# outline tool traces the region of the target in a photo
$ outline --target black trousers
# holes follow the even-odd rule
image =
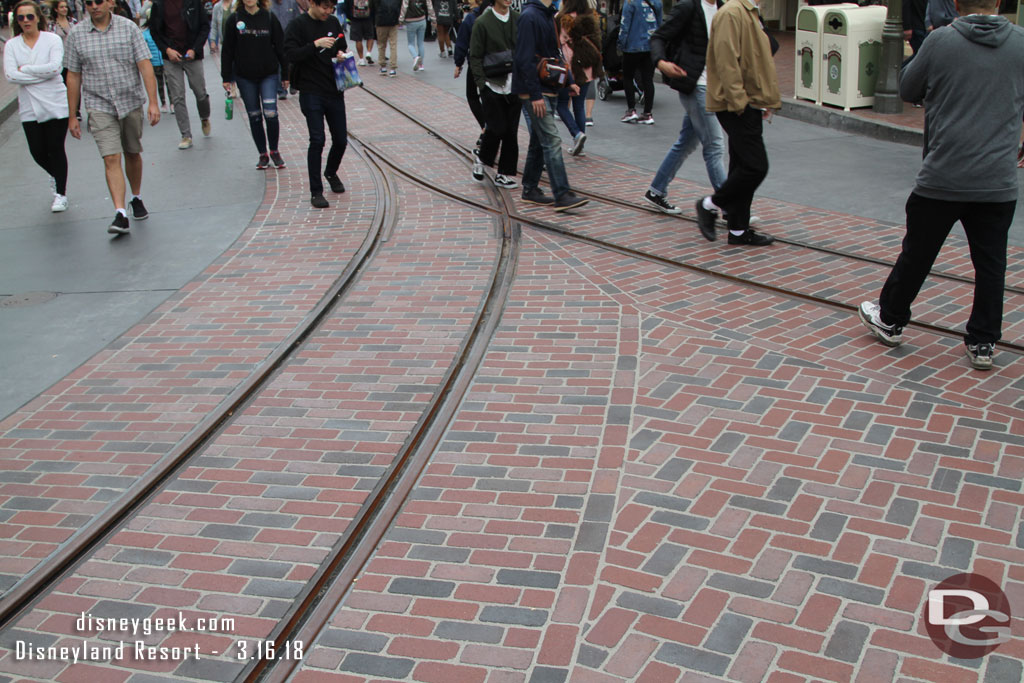
[[[767,175],[769,166],[763,139],[762,112],[758,109],[748,107],[740,114],[717,111],[716,116],[728,137],[729,165],[727,179],[712,197],[712,201],[728,215],[729,230],[745,230],[749,228],[751,204],[755,192]]]
[[[926,198],[912,193],[906,203],[907,226],[901,253],[882,289],[879,301],[882,321],[887,324],[906,325],[911,319],[910,306],[918,294],[952,226],[959,220],[965,231],[975,272],[975,285],[972,310],[966,328],[965,343],[994,343],[1000,339],[1007,253],[1007,234],[1015,212],[1016,201],[993,203],[946,201]]]
[[[502,175],[513,176],[517,175],[518,156],[518,128],[522,107],[520,99],[515,95],[501,95],[484,86],[481,96],[486,125],[479,151],[480,161],[487,166],[493,166],[500,147],[500,156],[498,163],[497,172]]]
[[[473,73],[467,61],[465,70],[466,78],[466,96],[469,107],[480,128],[484,128],[486,121],[486,116],[483,109],[482,98],[474,78]]]
[[[651,61],[649,52],[642,52],[638,53],[623,53],[622,60],[623,77],[627,108],[631,110],[635,108],[634,79],[638,80],[644,95],[644,104],[643,113],[648,114],[652,112],[655,88],[653,79],[654,71],[654,66]]]
[[[22,123],[31,156],[40,167],[56,180],[56,193],[66,196],[66,190],[68,171],[68,164],[65,149],[65,141],[68,125],[68,117],[58,119],[52,119],[41,123],[33,121]]]
[[[331,135],[331,144],[323,172],[325,176],[337,174],[347,145],[347,124],[345,104],[343,93],[330,96],[307,92],[300,92],[300,109],[306,118],[309,135],[309,144],[307,154],[307,162],[311,194],[322,194],[324,188],[321,173],[322,152],[326,143],[325,120]]]

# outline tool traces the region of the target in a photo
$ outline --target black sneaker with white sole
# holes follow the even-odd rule
[[[766,246],[771,244],[775,241],[773,236],[757,232],[749,228],[739,235],[735,235],[730,231],[728,238],[728,244],[733,245],[758,246]]]
[[[141,198],[137,197],[131,199],[130,204],[132,212],[132,218],[135,220],[144,220],[148,218],[149,214]]]
[[[115,215],[114,219],[107,229],[108,233],[121,235],[129,233],[130,226],[129,221],[127,216],[118,211]]]
[[[994,344],[988,343],[980,343],[978,344],[966,344],[965,349],[966,355],[970,361],[973,368],[980,370],[990,370],[993,366]]]
[[[659,210],[667,214],[673,215],[677,215],[681,213],[681,209],[667,201],[666,198],[655,194],[649,190],[645,194],[644,199],[650,204]]]
[[[695,206],[698,226],[702,235],[709,241],[715,241],[717,237],[715,230],[715,222],[717,213],[704,208],[703,199],[697,199]]]
[[[507,189],[513,189],[519,186],[518,182],[514,179],[502,174],[496,174],[493,182],[495,186]]]
[[[887,325],[881,320],[879,303],[866,301],[859,304],[858,314],[861,321],[877,339],[887,346],[894,347],[899,346],[902,342],[903,326]]]

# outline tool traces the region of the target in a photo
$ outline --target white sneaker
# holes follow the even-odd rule
[[[366,66],[366,61],[365,59],[361,59],[357,61],[357,66]]]
[[[903,327],[894,325],[887,325],[880,319],[880,307],[878,303],[865,301],[861,303],[858,309],[858,314],[861,321],[877,339],[887,346],[894,347],[899,346],[902,342],[902,335]]]
[[[182,138],[178,145],[178,150],[187,150],[193,146],[193,142],[191,137],[182,137]]]
[[[582,130],[575,135],[570,151],[570,155],[577,156],[581,153],[587,138],[586,134]]]
[[[68,198],[64,195],[56,194],[51,207],[51,211],[55,213],[58,212],[63,212],[67,210],[68,206]]]
[[[509,177],[502,174],[497,174],[494,179],[494,185],[501,188],[510,189],[519,187],[518,182],[512,178]]]
[[[422,59],[420,56],[416,56],[413,61],[412,68],[414,72],[420,70],[422,61]]]

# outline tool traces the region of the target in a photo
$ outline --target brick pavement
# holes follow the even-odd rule
[[[402,514],[316,644],[308,644],[298,681],[907,680],[1019,681],[1024,651],[1017,639],[975,665],[943,658],[923,636],[918,616],[926,586],[968,567],[992,577],[1016,600],[1023,590],[1020,481],[1024,460],[1024,363],[1004,352],[997,373],[971,372],[954,340],[916,331],[908,347],[890,352],[870,341],[850,315],[526,230],[512,298],[468,398]],[[493,219],[401,182],[403,217],[395,236],[321,337],[170,490],[60,588],[64,595],[34,609],[18,626],[42,638],[59,639],[79,609],[237,615],[237,636],[266,634],[287,599],[338,535],[427,395],[494,259]],[[763,277],[801,277],[802,264],[769,266],[786,250],[742,252],[708,244],[678,219],[591,204],[564,224],[726,268],[758,266]],[[464,161],[360,92],[349,97],[351,128],[427,179],[485,202]],[[464,103],[405,77],[370,84],[469,144],[474,137]],[[637,197],[649,179],[623,164],[589,158],[570,160],[570,178],[582,186]],[[308,216],[300,172],[272,194],[247,237],[261,259],[268,224],[279,200],[297,216]],[[143,339],[138,331],[89,366],[89,372],[119,372],[128,391],[132,356],[110,358]],[[238,668],[231,660],[156,666],[175,675],[223,679]],[[97,666],[18,668],[6,656],[0,670],[31,676],[90,679]],[[800,223],[811,234],[825,221],[889,235],[894,227],[817,211]],[[349,156],[346,181],[356,187],[348,201],[372,215],[372,182]],[[809,212],[793,205],[761,201],[778,226]],[[103,667],[103,677],[143,682],[142,665]],[[37,457],[54,443],[41,438],[25,442],[13,463]],[[847,274],[851,286],[879,285],[876,266]],[[301,138],[294,104],[282,108],[290,143]],[[59,384],[37,409],[76,389],[87,374]],[[328,226],[303,227],[278,259],[297,249],[304,230],[326,239]],[[62,522],[39,515],[19,533],[47,531]],[[181,295],[186,299],[223,284],[205,276]],[[145,324],[173,326],[180,300]],[[250,257],[244,240],[213,269]],[[238,273],[235,295],[263,272]],[[953,244],[953,267],[963,269],[962,245]],[[699,187],[678,181],[673,188],[695,196]],[[333,251],[324,272],[345,262]],[[517,207],[546,221],[550,211]],[[424,339],[439,346],[420,358]]]

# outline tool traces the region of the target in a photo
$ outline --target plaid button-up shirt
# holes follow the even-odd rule
[[[138,61],[151,59],[151,54],[142,32],[133,21],[112,13],[110,24],[102,31],[94,27],[88,15],[70,30],[65,48],[64,68],[82,74],[83,110],[115,114],[120,120],[146,103],[145,91],[137,65]]]

